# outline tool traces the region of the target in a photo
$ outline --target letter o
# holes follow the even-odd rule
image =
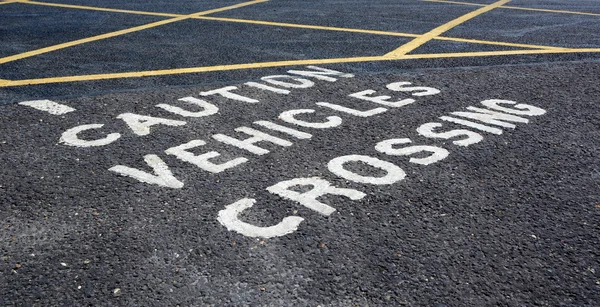
[[[366,183],[378,185],[387,185],[395,183],[402,180],[406,177],[406,173],[399,167],[392,163],[368,156],[360,155],[347,155],[332,159],[328,164],[328,168],[332,173],[345,179],[359,183]],[[344,164],[350,162],[362,162],[376,168],[382,169],[388,173],[382,177],[363,176],[347,170],[343,166]]]

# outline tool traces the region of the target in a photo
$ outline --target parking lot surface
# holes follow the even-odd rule
[[[21,0],[0,2],[0,281],[1,305],[287,306],[596,306],[600,300],[600,39],[600,4],[596,1],[473,0],[469,2],[440,0],[310,1],[283,0],[225,1],[164,1]]]

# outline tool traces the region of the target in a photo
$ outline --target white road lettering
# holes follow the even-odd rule
[[[544,109],[508,100],[490,99],[481,102],[487,109],[470,106],[465,110],[453,112],[438,118],[443,121],[472,128],[477,131],[455,129],[437,132],[443,123],[429,122],[418,126],[415,131],[423,137],[451,140],[453,145],[468,146],[482,141],[484,137],[479,131],[499,135],[504,132],[501,128],[516,128],[516,123],[529,123],[529,119],[523,116],[538,116],[546,113]],[[307,108],[282,111],[278,118],[287,124],[277,124],[273,121],[252,119],[252,123],[276,135],[285,135],[283,139],[262,131],[242,126],[233,130],[247,135],[245,140],[219,133],[211,135],[214,140],[249,152],[255,155],[264,155],[271,152],[256,143],[267,142],[283,147],[295,145],[289,139],[293,138],[299,143],[313,138],[312,134],[299,130],[295,126],[318,129],[326,129],[340,126],[344,122],[340,116],[315,115],[316,110]],[[329,216],[337,210],[320,198],[338,198],[342,196],[351,200],[362,200],[367,194],[355,189],[336,187],[326,180],[318,177],[307,177],[282,181],[268,187],[267,191],[288,201],[293,201],[324,216]],[[326,165],[332,174],[356,184],[391,185],[406,179],[406,172],[396,164],[367,155],[351,154],[333,158]],[[413,96],[403,99],[380,95],[369,89],[348,94],[354,98],[375,103],[382,106],[362,106],[358,109],[330,102],[317,102],[318,107],[327,108],[329,113],[339,112],[362,118],[371,117],[414,103],[416,97],[436,95],[441,91],[432,87],[414,86],[409,82],[394,82],[386,85],[387,91],[392,91],[394,95]],[[218,221],[228,229],[250,237],[270,238],[293,233],[305,219],[297,216],[287,216],[273,226],[257,226],[240,220],[239,215],[244,211],[252,208],[257,200],[250,198],[243,198],[219,211]],[[306,89],[315,86],[314,80],[334,82],[342,78],[351,78],[353,75],[309,65],[308,70],[288,70],[289,75],[274,75],[261,78],[263,82],[245,82],[244,86],[251,88],[284,95],[290,94],[292,89]],[[195,139],[183,144],[166,149],[165,153],[210,173],[218,173],[232,169],[251,160],[241,156],[224,159],[219,152],[209,149],[205,140]],[[392,156],[407,156],[410,163],[428,165],[444,160],[451,154],[447,149],[438,146],[414,144],[409,138],[392,138],[381,141],[377,135],[378,140],[374,147],[377,152]],[[174,176],[168,166],[158,155],[148,154],[143,157],[149,171],[122,165],[112,166],[109,171],[150,184],[178,189],[185,185]],[[102,132],[103,124],[89,124],[74,127],[61,134],[60,143],[76,147],[106,146],[120,139],[121,133]],[[218,114],[219,108],[210,102],[192,97],[178,99],[184,106],[162,103],[155,106],[168,112],[187,118],[200,118]],[[128,113],[117,115],[137,136],[149,135],[154,125],[175,126],[187,125],[186,121]],[[201,96],[220,96],[227,99],[249,103],[258,103],[257,99],[234,93],[239,87],[227,86],[218,89],[202,92]],[[72,111],[50,101],[31,101],[20,103],[56,115]],[[206,124],[198,120],[193,130]],[[206,152],[198,150],[200,146],[207,146]],[[279,161],[290,164],[297,161]],[[342,143],[338,148],[345,148]],[[396,120],[392,117],[385,120]],[[366,147],[367,152],[373,149]]]
[[[328,164],[328,169],[336,175],[345,179],[359,183],[365,183],[377,185],[387,185],[395,183],[404,179],[406,175],[404,171],[399,167],[389,162],[378,159],[373,157],[361,155],[347,155],[332,159]],[[360,162],[385,171],[387,175],[380,177],[364,176],[348,170],[344,168],[344,164],[349,163],[350,162]]]
[[[450,122],[466,126],[477,129],[481,131],[488,132],[494,134],[500,135],[503,131],[500,129],[481,124],[466,120],[456,118],[447,116],[441,116],[440,119]]]
[[[518,122],[523,123],[527,123],[530,121],[528,119],[514,115],[507,114],[469,106],[467,109],[476,112],[453,112],[450,114],[457,116],[473,119],[490,124],[513,129],[517,126],[513,124],[505,122],[504,121]]]
[[[165,187],[176,188],[182,188],[184,184],[173,176],[166,163],[156,155],[151,154],[144,156],[144,160],[154,171],[155,175],[133,168],[127,166],[119,165],[110,168],[109,171],[115,172],[121,175],[131,177],[145,183],[154,184]]]
[[[185,102],[200,107],[204,110],[195,112],[185,110],[179,107],[166,104],[159,104],[155,106],[175,114],[185,117],[193,117],[195,118],[208,116],[212,115],[217,114],[219,109],[213,104],[207,102],[203,100],[192,97],[186,97],[177,100]]]
[[[297,202],[304,206],[321,214],[327,216],[336,211],[336,209],[317,200],[317,198],[330,194],[344,196],[353,200],[359,200],[366,196],[366,194],[355,189],[338,188],[333,186],[327,181],[318,177],[313,177],[311,178],[297,178],[280,182],[267,188],[268,191],[272,193]],[[312,189],[306,192],[298,192],[288,189],[297,185],[304,186],[312,186]]]
[[[132,113],[126,113],[118,115],[117,118],[122,119],[131,129],[136,135],[142,136],[150,134],[150,127],[160,124],[170,126],[181,126],[187,123],[184,121],[173,120],[169,119],[149,116],[136,114]]]
[[[256,237],[269,238],[286,235],[296,231],[299,225],[305,219],[295,216],[290,216],[286,217],[279,223],[273,226],[265,227],[256,226],[239,220],[238,215],[243,211],[252,207],[256,201],[253,199],[245,198],[227,206],[223,210],[219,211],[217,220],[230,231],[234,231],[248,237]]]
[[[400,139],[392,139],[383,141],[376,144],[375,149],[380,152],[394,156],[407,156],[422,152],[428,152],[432,153],[430,156],[421,158],[410,158],[409,162],[424,165],[428,165],[445,159],[449,154],[449,150],[435,146],[424,145],[401,147],[403,148],[393,148],[394,145],[399,144],[408,144],[412,142],[409,138],[402,138]]]
[[[336,76],[346,78],[350,78],[354,77],[354,75],[333,70],[314,66],[307,66],[307,68],[313,69],[313,71],[297,70],[291,70],[287,71],[288,73],[308,77],[312,77],[316,79],[331,82],[337,81],[337,79],[330,76]]]
[[[291,93],[290,92],[289,90],[272,87],[261,83],[253,82],[248,82],[243,84],[252,87],[258,88],[264,90],[270,91],[275,93],[287,95]]]
[[[514,101],[507,100],[489,99],[491,100],[485,100],[481,102],[484,106],[493,109],[503,112],[518,115],[534,116],[538,116],[542,115],[546,113],[546,111],[540,108],[533,106],[525,104],[518,104]],[[501,106],[498,104],[507,104],[514,105],[514,109]]]
[[[274,85],[283,87],[287,88],[302,89],[309,88],[315,85],[313,81],[306,79],[288,75],[274,75],[270,76],[265,76],[260,79],[264,81],[270,83]],[[282,79],[287,80],[296,81],[294,82],[284,81]]]
[[[117,140],[122,136],[118,133],[112,133],[103,138],[94,140],[84,140],[79,138],[78,135],[81,132],[88,130],[94,129],[98,129],[102,128],[105,124],[89,124],[87,125],[82,125],[69,129],[63,133],[59,141],[59,142],[69,146],[80,147],[89,147],[104,146],[109,144]]]
[[[294,129],[276,124],[268,121],[255,121],[254,124],[265,127],[271,130],[282,132],[297,138],[300,139],[308,139],[313,138],[311,134]]]
[[[409,82],[395,82],[387,85],[386,87],[390,90],[394,91],[407,92],[419,91],[421,92],[412,93],[412,96],[425,96],[434,95],[440,93],[440,90],[430,87],[424,87],[420,86],[414,87],[404,87],[404,85],[411,85],[411,83]]]
[[[301,120],[295,118],[295,115],[302,114],[313,113],[316,111],[312,109],[298,109],[296,110],[292,110],[286,111],[281,113],[279,117],[282,120],[288,123],[297,125],[303,127],[314,128],[319,129],[323,129],[336,127],[342,124],[342,118],[335,116],[331,116],[327,117],[327,122],[309,122]]]
[[[226,86],[226,87],[204,92],[200,92],[200,95],[205,96],[219,95],[226,98],[233,100],[249,103],[255,103],[259,102],[258,100],[248,97],[237,94],[232,92],[234,90],[239,89],[235,86]]]
[[[193,140],[187,143],[167,149],[165,153],[172,155],[185,162],[187,162],[195,165],[202,169],[212,173],[219,173],[225,170],[239,165],[248,161],[249,160],[243,157],[236,158],[220,164],[216,164],[209,161],[210,159],[221,156],[217,151],[211,151],[203,154],[197,155],[187,150],[207,144],[201,140]]]
[[[460,146],[468,146],[479,142],[483,140],[483,136],[480,134],[469,130],[463,129],[457,129],[444,132],[435,132],[434,129],[442,126],[442,123],[426,123],[422,125],[417,128],[417,132],[421,135],[429,138],[433,138],[450,139],[459,136],[468,136],[460,140],[456,140],[451,143]]]
[[[317,102],[319,103],[315,103],[320,106],[325,107],[341,112],[347,113],[355,116],[362,117],[368,117],[380,114],[385,112],[389,109],[379,107],[365,111],[362,111],[335,104],[330,103],[326,102]]]
[[[21,105],[28,106],[38,110],[46,112],[52,115],[63,115],[67,113],[77,110],[66,105],[60,104],[50,100],[33,100],[31,101],[23,101],[18,104]]]
[[[226,135],[221,134],[217,134],[212,136],[217,141],[233,146],[246,150],[254,154],[259,155],[263,155],[269,153],[269,150],[259,147],[253,144],[263,141],[266,141],[280,146],[287,147],[293,145],[293,143],[283,139],[276,137],[270,135],[260,131],[251,128],[245,127],[237,127],[235,131],[244,133],[253,136],[249,138],[244,140],[240,140]]]
[[[372,97],[368,96],[377,92],[369,89],[363,91],[351,94],[348,96],[372,102],[386,106],[396,108],[408,105],[415,102],[415,100],[410,98],[405,99],[397,101],[387,101],[393,97],[384,95]]]

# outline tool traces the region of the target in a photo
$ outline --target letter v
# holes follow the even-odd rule
[[[109,170],[120,174],[124,176],[129,176],[143,182],[171,188],[182,188],[184,184],[173,176],[166,163],[159,157],[156,155],[150,154],[143,157],[145,162],[151,167],[156,175],[151,174],[137,169],[121,165],[118,165],[111,168]]]

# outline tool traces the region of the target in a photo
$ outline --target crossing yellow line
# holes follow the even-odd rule
[[[404,37],[410,37],[415,38],[421,35],[415,34],[396,32],[360,29],[301,24],[286,23],[243,19],[204,16],[195,16],[194,19],[240,23],[275,26],[319,30],[347,32],[352,33],[358,33]],[[144,15],[168,17],[178,17],[186,15],[166,13],[159,13],[143,11],[139,11],[115,9],[75,5],[42,2],[36,1],[28,1],[28,3],[38,5],[58,7],[87,10],[103,11]],[[482,40],[448,37],[435,37],[434,39],[439,40],[480,44],[493,45],[522,48],[547,49],[566,49],[561,47],[548,46],[514,43]]]
[[[551,50],[546,49],[528,50],[492,51],[480,52],[450,53],[426,54],[415,54],[405,55],[395,58],[383,56],[319,59],[298,60],[271,62],[240,64],[185,68],[160,70],[118,73],[58,77],[22,80],[10,80],[6,83],[0,83],[0,87],[7,87],[72,82],[127,78],[158,76],[181,74],[237,70],[289,66],[331,64],[361,62],[426,59],[445,58],[476,57],[539,54],[585,53],[600,53],[600,48],[584,48],[580,49],[573,49]]]
[[[434,38],[451,29],[469,20],[494,9],[511,1],[512,0],[501,0],[461,16],[442,25],[437,27],[430,31],[424,34],[401,46],[395,50],[384,55],[386,57],[390,57],[394,58],[402,56],[416,49]]]
[[[54,51],[86,43],[100,40],[122,35],[147,29],[159,26],[184,20],[199,16],[210,14],[242,7],[258,3],[266,2],[270,0],[253,0],[251,1],[245,2],[229,6],[200,12],[188,15],[184,15],[177,17],[130,28],[86,38],[60,44],[39,49],[11,56],[0,58],[0,65],[5,63]]]
[[[573,14],[581,15],[596,16],[600,16],[600,14],[596,13],[580,12],[576,11],[560,10],[540,9],[536,8],[530,8],[511,6],[501,6],[498,8],[509,9],[520,10],[531,11],[535,11],[552,13]],[[422,0],[428,2],[434,2],[445,3],[465,5],[478,6],[485,6],[485,4],[472,3],[455,1],[439,0]]]
[[[495,51],[473,52],[451,53],[423,54],[413,54],[405,55],[400,59],[429,59],[450,58],[473,57],[499,56],[512,55],[522,55],[545,54],[554,54],[577,53],[600,53],[600,48],[573,48],[575,49],[551,50],[507,50]]]
[[[6,0],[8,1],[4,1],[0,2],[0,5],[12,3],[19,2],[24,2],[28,0]]]
[[[133,14],[154,16],[171,17],[177,17],[186,16],[183,14],[177,14],[154,12],[139,11],[131,10],[115,9],[109,8],[95,7],[76,5],[65,4],[34,1],[27,1],[27,4],[31,4],[45,6],[66,8],[87,10],[102,11],[108,12],[123,13]],[[24,0],[12,0],[15,2],[20,2]]]
[[[229,18],[202,16],[200,17],[195,17],[195,19],[240,23],[274,26],[298,28],[319,30],[336,31],[380,35],[417,38],[422,35],[397,32],[384,31],[360,29],[322,26],[302,24],[298,24],[275,22],[255,20]],[[523,48],[544,49],[567,49],[560,47],[548,46],[514,43],[493,41],[448,37],[435,37],[432,39],[457,42],[481,44]]]

